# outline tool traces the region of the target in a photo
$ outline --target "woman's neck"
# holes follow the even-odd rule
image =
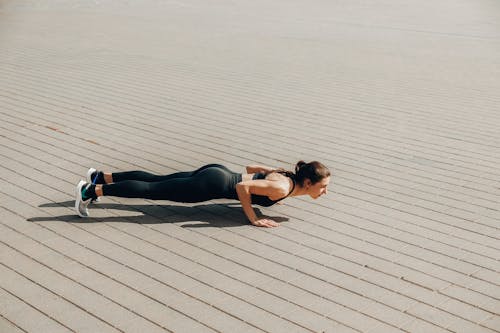
[[[307,194],[307,189],[301,186],[300,184],[296,183],[296,185],[294,189],[290,195],[288,196],[298,196]]]

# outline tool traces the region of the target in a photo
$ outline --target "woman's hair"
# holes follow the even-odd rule
[[[307,163],[301,160],[296,164],[295,168],[295,172],[287,171],[283,169],[278,169],[277,172],[286,175],[286,176],[294,178],[296,182],[302,186],[304,185],[304,180],[309,179],[313,185],[317,183],[323,179],[330,176],[331,174],[328,168],[324,165],[318,161],[314,161]]]

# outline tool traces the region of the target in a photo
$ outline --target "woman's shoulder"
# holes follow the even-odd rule
[[[273,186],[271,187],[276,188],[282,187],[286,189],[289,183],[289,177],[283,174],[275,172],[270,172],[272,173],[260,173],[250,174],[247,176],[251,176],[252,181],[253,180],[264,180],[272,182]]]
[[[274,172],[267,175],[266,176],[266,180],[270,180],[271,181],[276,182],[276,187],[277,193],[280,197],[288,194],[290,185],[290,178],[283,174]]]
[[[283,180],[287,182],[288,182],[290,178],[294,179],[293,174],[289,173],[291,172],[277,170],[270,173],[266,174],[266,179],[275,180]]]
[[[287,177],[284,175],[280,173],[275,172],[271,172],[271,173],[264,174],[259,177],[263,177],[261,178],[272,181],[284,182],[286,181],[287,183]]]

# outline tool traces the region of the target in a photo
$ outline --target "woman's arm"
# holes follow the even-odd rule
[[[270,219],[259,219],[256,214],[251,204],[251,194],[270,196],[277,193],[274,192],[280,192],[277,194],[281,196],[282,188],[277,185],[275,181],[259,180],[251,180],[249,181],[241,182],[236,185],[236,191],[244,212],[248,219],[252,224],[256,226],[267,227],[275,227],[280,225],[278,223]]]
[[[251,173],[270,173],[276,170],[275,168],[267,167],[268,166],[254,165],[250,165],[246,167],[246,172],[250,174]]]

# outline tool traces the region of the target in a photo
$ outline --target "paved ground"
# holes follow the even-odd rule
[[[21,1],[0,1],[0,332],[384,332],[500,332],[500,113],[500,6],[497,1],[396,1],[267,0]],[[259,210],[283,223],[278,229],[266,230],[249,226],[236,202],[218,201],[187,206],[163,202],[107,198],[91,209],[92,219],[78,219],[72,210],[74,186],[90,166],[111,170],[144,169],[159,173],[193,169],[205,163],[218,162],[240,171],[249,162],[290,168],[299,159],[321,159],[335,171],[330,195],[316,201],[306,198],[288,199],[285,205]]]

